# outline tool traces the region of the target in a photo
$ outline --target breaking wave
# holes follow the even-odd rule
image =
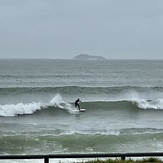
[[[10,104],[0,105],[0,116],[5,117],[14,117],[20,115],[24,115],[33,114],[33,113],[42,111],[47,112],[58,112],[62,109],[65,113],[74,114],[79,114],[78,110],[74,107],[74,104],[69,102],[65,102],[60,94],[56,94],[49,102],[50,103],[43,103],[39,102],[25,103]],[[146,110],[150,109],[155,110],[163,110],[163,99],[149,100],[142,99],[138,98],[132,98],[130,99],[122,99],[110,101],[102,101],[104,100],[98,101],[83,101],[82,107],[87,108],[88,108],[87,111],[90,115],[92,110],[97,110],[101,111],[107,109],[121,109],[121,111],[128,110]]]

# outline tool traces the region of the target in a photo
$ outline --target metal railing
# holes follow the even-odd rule
[[[101,153],[85,154],[62,154],[46,155],[0,155],[0,160],[15,159],[43,159],[44,161],[44,163],[49,163],[49,159],[56,159],[60,158],[58,159],[73,158],[121,158],[121,160],[125,160],[127,156],[128,157],[131,157],[129,158],[134,157],[159,157],[163,156],[163,153],[161,152],[157,152],[155,153]]]

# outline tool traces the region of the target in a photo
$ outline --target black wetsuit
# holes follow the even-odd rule
[[[80,111],[80,107],[79,102],[81,102],[78,98],[75,102],[75,107],[79,107],[78,108]]]

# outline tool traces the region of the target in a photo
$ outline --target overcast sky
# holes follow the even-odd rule
[[[0,58],[62,58],[70,59],[79,54],[100,55],[109,59],[163,59],[163,0],[0,0]]]

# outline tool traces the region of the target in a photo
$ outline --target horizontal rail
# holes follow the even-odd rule
[[[119,157],[122,159],[120,160],[125,160],[126,157],[159,157],[163,156],[163,152],[158,152],[154,153],[96,153],[90,154],[92,153],[88,154],[61,154],[45,155],[0,155],[0,160],[9,159],[44,159],[44,163],[49,163],[49,159],[54,158],[52,159],[59,158],[101,158],[99,157],[103,158],[114,157],[116,158]]]

